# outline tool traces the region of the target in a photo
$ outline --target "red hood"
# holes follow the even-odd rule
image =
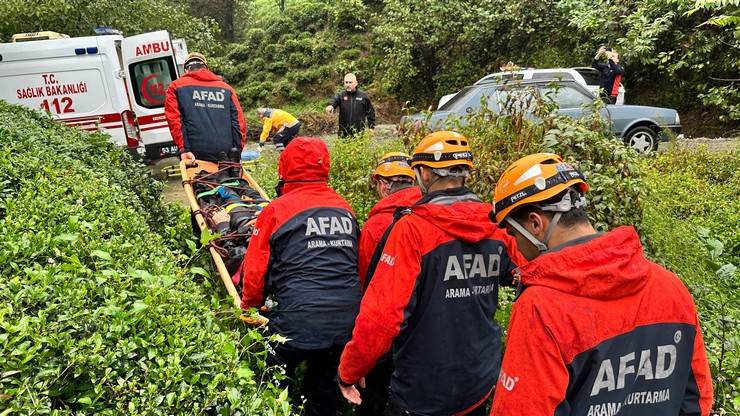
[[[305,137],[295,137],[281,154],[278,163],[278,176],[284,181],[328,181],[328,175],[330,167],[330,159],[328,149],[326,143],[319,138]]]
[[[202,81],[223,81],[223,79],[209,70],[205,68],[194,72],[189,72],[184,74],[183,77],[187,77],[196,79]]]
[[[411,186],[411,187],[400,190],[380,200],[376,204],[371,210],[368,217],[383,213],[388,213],[393,214],[398,207],[407,207],[412,205],[422,197],[420,189],[416,186]]]
[[[454,196],[447,193],[438,195],[439,197],[448,198],[446,202],[442,203],[435,197],[430,201],[414,207],[413,212],[454,238],[467,242],[478,242],[491,235],[497,227],[487,218],[491,208],[490,204],[482,202],[471,192],[464,188],[457,188],[461,191],[453,190]],[[459,202],[448,203],[457,198]]]
[[[558,251],[542,255],[522,267],[521,281],[526,286],[542,286],[579,296],[602,300],[617,299],[638,292],[644,286],[649,275],[650,262],[644,257],[640,240],[633,227],[620,227],[614,230],[582,244],[566,247]]]

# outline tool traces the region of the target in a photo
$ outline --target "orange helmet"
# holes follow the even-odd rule
[[[423,138],[414,151],[411,166],[414,167],[421,165],[428,166],[432,168],[444,168],[456,166],[466,166],[471,169],[474,168],[471,149],[467,139],[462,135],[456,132],[450,131],[438,131],[430,134]]]
[[[407,176],[413,181],[415,177],[410,165],[411,159],[409,155],[401,152],[391,152],[384,154],[373,172],[372,178],[375,179],[378,175],[387,178],[395,176]]]
[[[570,187],[576,187],[584,195],[588,190],[588,186],[584,180],[584,176],[577,170],[565,161],[558,155],[550,153],[539,153],[526,156],[518,160],[508,167],[497,183],[494,193],[493,214],[497,223],[502,224],[504,219],[514,210],[521,206],[545,201],[559,194]]]
[[[184,62],[184,66],[187,66],[192,63],[197,61],[198,62],[202,63],[203,65],[207,66],[207,61],[204,55],[201,54],[196,52],[190,52],[187,56]]]

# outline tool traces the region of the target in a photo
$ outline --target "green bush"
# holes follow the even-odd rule
[[[203,268],[182,268],[195,246],[186,242],[188,220],[184,211],[162,204],[159,189],[145,167],[133,161],[123,150],[111,144],[105,134],[88,134],[53,121],[46,116],[0,103],[0,355],[0,407],[4,414],[287,414],[290,410],[284,394],[273,387],[274,374],[265,371],[262,334],[242,327],[229,302],[221,299],[212,281],[198,276],[209,274]],[[178,247],[191,247],[185,253]]]
[[[331,162],[330,179],[329,185],[347,200],[353,209],[360,223],[364,223],[371,208],[376,203],[378,198],[375,192],[369,187],[369,181],[372,171],[380,158],[384,153],[392,151],[404,151],[402,143],[396,139],[381,141],[376,141],[368,134],[360,134],[354,137],[330,140],[329,145]],[[278,182],[277,169],[277,156],[275,152],[267,151],[253,169],[253,175],[269,194],[274,197],[274,187]]]
[[[643,238],[650,256],[681,277],[688,285],[698,306],[715,387],[715,410],[722,414],[738,414],[740,410],[740,311],[740,274],[737,268],[740,264],[740,235],[737,231],[740,220],[737,203],[740,192],[740,178],[737,174],[737,168],[740,164],[740,153],[734,152],[709,153],[706,149],[686,150],[673,148],[666,153],[644,161],[649,193],[645,203],[644,229]]]
[[[304,32],[314,33],[325,28],[329,20],[331,5],[325,2],[313,1],[302,1],[295,4],[286,10],[286,15],[291,21],[295,22],[295,27]]]
[[[642,216],[642,201],[646,190],[636,153],[602,130],[597,112],[579,121],[554,113],[554,104],[546,98],[528,96],[502,104],[508,108],[502,116],[484,108],[482,112],[467,117],[465,127],[454,129],[467,137],[470,141],[474,156],[475,170],[469,181],[469,187],[490,203],[496,182],[507,166],[524,155],[541,152],[550,152],[559,154],[581,171],[590,185],[590,191],[587,198],[590,218],[596,228],[603,231],[622,225],[635,225],[639,230]],[[410,146],[417,144],[428,131],[408,131],[403,140]],[[522,109],[535,108],[534,112],[539,118],[538,122],[531,121]]]
[[[333,26],[341,31],[352,32],[359,32],[364,30],[367,25],[367,19],[370,14],[368,10],[365,6],[362,1],[338,1],[332,11],[333,15]]]

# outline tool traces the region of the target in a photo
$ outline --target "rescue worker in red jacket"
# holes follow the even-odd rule
[[[422,197],[421,192],[418,187],[414,185],[414,173],[410,166],[411,158],[407,154],[399,152],[392,152],[384,154],[375,169],[371,179],[373,187],[381,198],[371,210],[360,234],[359,263],[360,282],[364,290],[369,282],[368,267],[377,250],[383,249],[379,245],[387,229],[393,221],[396,210],[411,206]],[[391,357],[387,354],[378,360],[375,366],[366,377],[365,388],[362,392],[363,400],[354,413],[358,416],[379,416],[383,414],[388,398],[388,388],[393,368]]]
[[[578,415],[586,416],[619,414],[643,416],[709,415],[712,403],[712,386],[703,339],[692,297],[677,276],[644,257],[639,237],[632,227],[620,227],[606,233],[597,233],[588,220],[584,195],[589,190],[582,174],[555,154],[541,153],[524,157],[513,164],[503,173],[496,186],[492,218],[516,238],[518,247],[530,262],[521,268],[520,295],[513,305],[500,377],[495,392],[491,415],[501,416]]]
[[[373,187],[381,199],[373,206],[363,227],[361,233],[359,251],[359,275],[361,284],[364,290],[370,281],[365,277],[374,252],[385,231],[392,222],[394,213],[398,208],[410,206],[421,198],[421,192],[414,182],[414,173],[410,166],[411,158],[407,154],[400,152],[391,152],[383,155],[372,175],[371,182]]]
[[[223,159],[232,148],[243,149],[246,139],[246,125],[240,104],[234,89],[208,69],[205,57],[198,53],[190,53],[183,64],[187,73],[170,84],[166,93],[165,104],[165,114],[173,141],[179,150],[181,160],[198,160],[217,161]]]
[[[278,166],[279,182],[278,197],[265,207],[258,217],[242,266],[243,288],[241,308],[258,307],[265,304],[265,294],[271,295],[272,305],[266,315],[269,319],[269,331],[287,338],[287,342],[273,346],[267,361],[268,365],[284,365],[289,378],[293,378],[296,367],[306,360],[305,376],[303,381],[307,415],[335,415],[339,393],[335,378],[340,352],[350,336],[354,320],[358,311],[361,293],[357,271],[357,246],[359,230],[354,214],[348,203],[328,186],[329,154],[326,144],[318,138],[297,137],[293,140],[280,155]]]
[[[422,415],[485,414],[485,403],[498,377],[501,351],[501,330],[492,318],[497,308],[499,282],[511,283],[513,270],[524,261],[516,249],[514,240],[486,219],[491,205],[484,203],[463,184],[473,167],[471,150],[466,138],[456,132],[442,131],[427,135],[415,149],[411,163],[424,196],[407,213],[393,225],[368,288],[363,298],[351,339],[343,351],[338,374],[343,395],[352,403],[361,404],[360,392],[355,387],[373,367],[378,359],[392,347],[394,370],[390,384],[390,394],[386,415]]]

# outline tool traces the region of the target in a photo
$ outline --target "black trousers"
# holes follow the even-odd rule
[[[377,362],[375,366],[365,378],[365,382],[366,388],[360,390],[362,402],[356,409],[355,416],[383,416],[388,400],[390,379],[394,369],[392,359],[389,355],[385,355]]]
[[[397,402],[391,399],[390,399],[387,406],[385,410],[384,416],[415,416],[415,414],[410,412],[405,409]],[[464,415],[466,416],[487,416],[486,407],[488,400],[486,400],[480,405],[474,409],[469,412]]]
[[[273,135],[272,139],[277,148],[279,143],[283,148],[289,144],[290,142],[298,133],[302,124],[301,122],[297,122],[294,126],[284,128],[280,131]]]
[[[336,416],[340,392],[335,378],[341,353],[344,345],[336,345],[329,348],[314,350],[306,350],[294,347],[287,344],[277,344],[267,359],[267,365],[285,365],[286,374],[289,379],[284,381],[280,388],[285,388],[291,381],[295,382],[295,370],[302,362],[306,361],[306,370],[301,388],[293,390],[292,397],[297,398],[301,396],[294,393],[299,390],[306,399],[305,410],[305,416]],[[294,400],[293,403],[300,403],[300,400]]]

